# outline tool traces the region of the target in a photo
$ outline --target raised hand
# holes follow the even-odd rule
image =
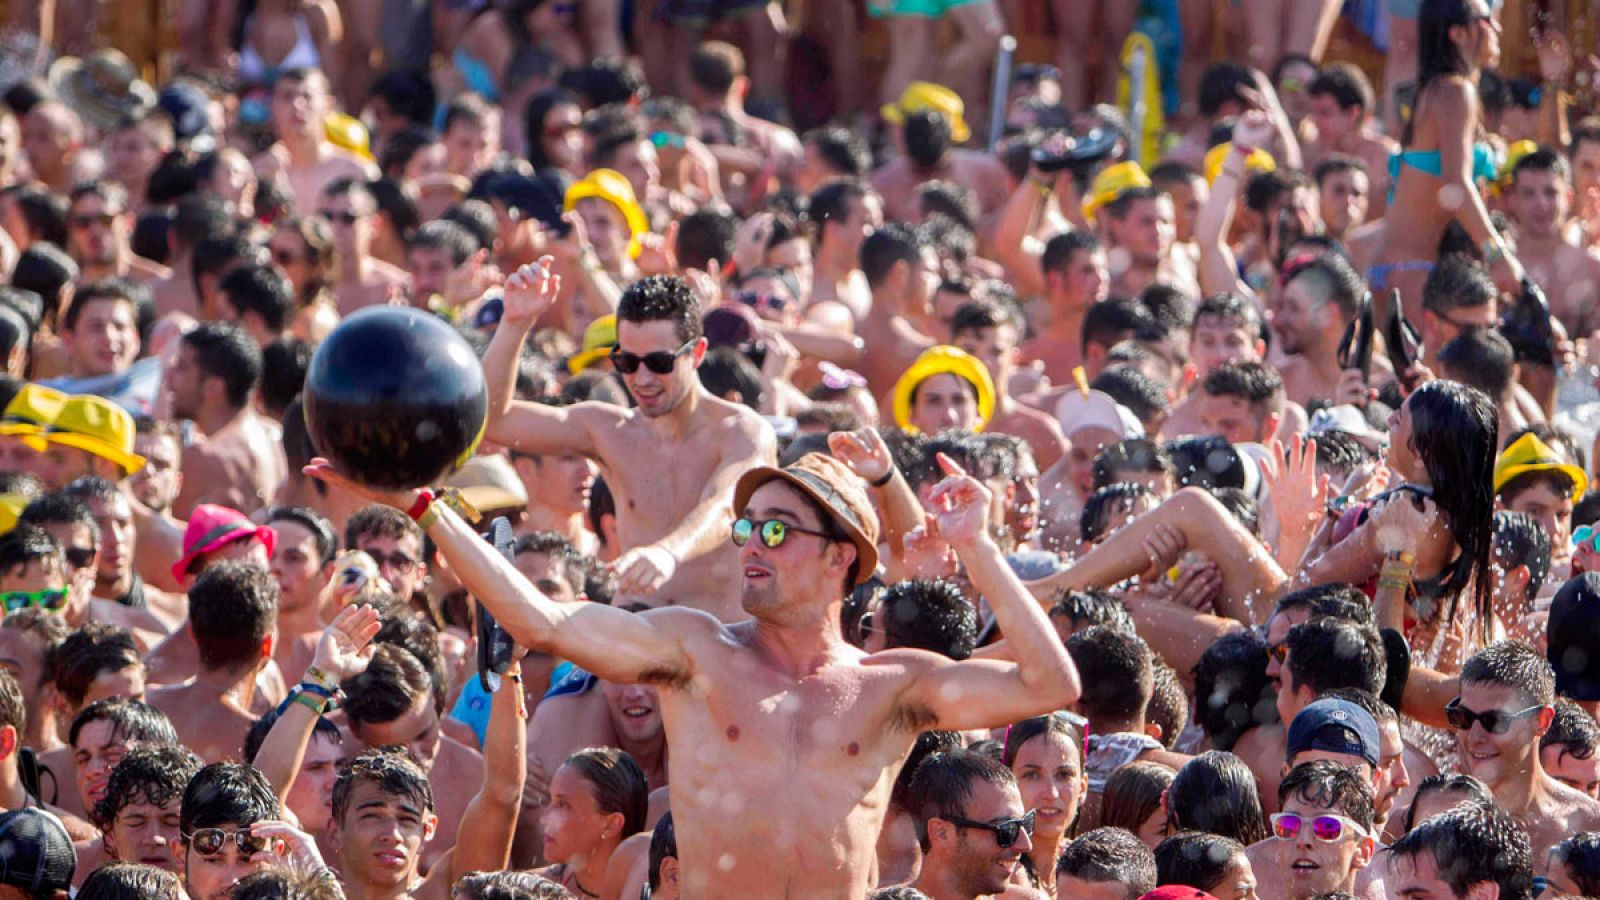
[[[660,589],[676,572],[678,560],[670,551],[655,545],[645,545],[625,552],[609,566],[617,574],[617,593],[650,594]]]
[[[848,432],[835,432],[828,435],[828,443],[830,454],[843,463],[858,476],[870,483],[875,483],[888,473],[894,464],[889,448],[875,428],[863,428]]]
[[[1416,497],[1406,493],[1396,493],[1370,513],[1370,522],[1375,528],[1376,545],[1383,553],[1398,552],[1415,553],[1424,538],[1443,525],[1438,509],[1432,499]]]
[[[675,221],[668,225],[665,235],[650,233],[639,235],[640,252],[636,262],[641,272],[646,275],[665,274],[674,274],[678,269],[677,246],[678,222]]]
[[[992,495],[982,482],[966,473],[953,459],[941,453],[937,457],[938,463],[947,476],[933,488],[929,498],[929,505],[940,537],[955,548],[970,547],[989,539],[988,522]]]
[[[1273,123],[1267,112],[1258,109],[1246,111],[1235,121],[1232,138],[1232,142],[1241,152],[1248,153],[1264,146],[1272,137],[1274,128]]]
[[[950,578],[958,572],[958,561],[951,547],[939,534],[934,516],[926,516],[925,524],[902,535],[906,576],[910,578]]]
[[[358,675],[366,669],[376,649],[372,641],[382,626],[377,613],[371,606],[355,605],[341,609],[330,624],[325,627],[315,652],[312,665],[340,682]]]
[[[535,263],[521,266],[505,280],[503,295],[504,312],[502,320],[514,324],[531,324],[553,304],[561,289],[561,277],[552,273],[553,256],[545,255]]]
[[[1296,435],[1288,450],[1286,459],[1283,445],[1276,440],[1272,441],[1263,464],[1263,479],[1268,487],[1270,500],[1281,530],[1291,528],[1310,532],[1325,513],[1330,480],[1328,475],[1316,472],[1316,441]]]
[[[253,856],[252,861],[274,865],[283,865],[302,875],[314,875],[324,870],[326,866],[314,839],[311,835],[280,820],[262,820],[252,824],[249,829],[253,836],[268,840],[268,848]]]

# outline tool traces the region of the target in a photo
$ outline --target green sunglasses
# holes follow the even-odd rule
[[[6,592],[0,595],[0,605],[7,614],[28,608],[37,607],[53,613],[65,608],[68,591],[64,588],[54,588],[30,592],[22,591]]]
[[[732,524],[732,540],[735,545],[742,547],[749,541],[753,533],[759,530],[760,539],[763,545],[769,548],[777,548],[783,544],[790,533],[804,534],[819,537],[826,541],[834,541],[834,537],[821,531],[809,529],[776,520],[757,522],[747,518],[739,518]]]

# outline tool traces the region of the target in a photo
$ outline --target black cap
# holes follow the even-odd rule
[[[540,179],[516,173],[508,172],[493,176],[484,187],[484,194],[487,199],[500,202],[523,217],[535,219],[548,228],[555,228],[561,224],[561,208],[558,199],[551,194],[548,186]]]
[[[1555,672],[1556,692],[1575,701],[1586,702],[1600,700],[1600,573],[1589,572],[1568,581],[1557,592],[1552,601],[1547,622],[1547,657]]]
[[[57,891],[69,891],[76,867],[76,858],[71,839],[63,824],[55,815],[38,808],[24,808],[0,814],[0,884],[22,888],[38,898],[49,898]]]

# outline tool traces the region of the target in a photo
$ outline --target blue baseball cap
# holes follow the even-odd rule
[[[1320,699],[1305,707],[1290,724],[1286,742],[1286,758],[1291,760],[1299,753],[1309,751],[1323,751],[1359,756],[1376,768],[1380,755],[1379,725],[1371,714],[1350,701],[1338,699]]]

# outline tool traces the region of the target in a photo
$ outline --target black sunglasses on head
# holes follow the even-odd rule
[[[657,351],[642,355],[624,351],[613,347],[609,354],[609,358],[616,369],[623,374],[633,374],[637,372],[641,364],[654,374],[663,375],[671,373],[675,367],[677,359],[694,346],[696,339],[691,339],[675,351]]]
[[[1036,815],[1036,811],[1029,810],[1024,816],[991,822],[985,822],[950,816],[939,816],[959,827],[980,829],[992,832],[996,838],[996,844],[1001,848],[1007,848],[1016,842],[1021,834],[1033,835]]]

